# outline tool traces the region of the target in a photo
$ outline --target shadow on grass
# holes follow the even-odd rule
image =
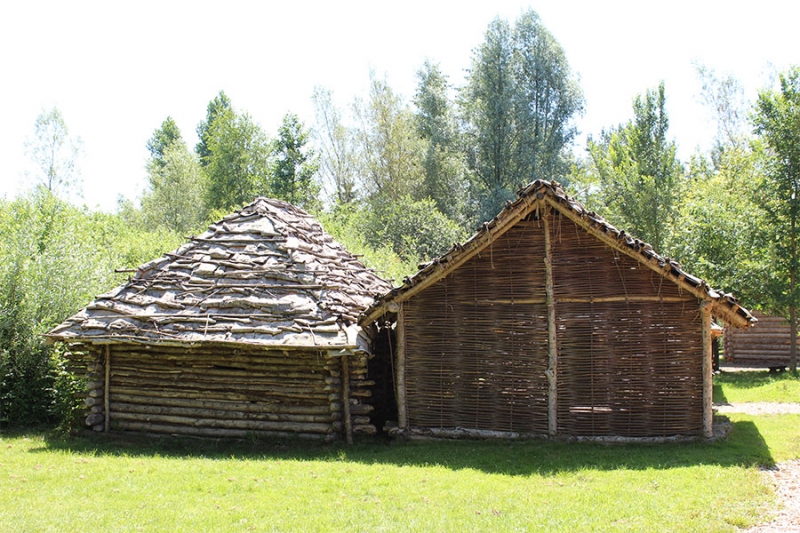
[[[723,385],[716,379],[720,376],[716,376],[714,381],[713,388],[713,393],[712,395],[714,403],[723,404],[729,404],[728,400],[724,391]]]
[[[351,447],[340,443],[323,443],[298,440],[263,440],[231,441],[169,438],[159,439],[127,434],[91,435],[68,437],[53,435],[46,437],[44,446],[32,449],[32,453],[63,451],[77,454],[123,456],[153,456],[179,458],[321,461],[339,461],[400,466],[440,466],[451,469],[473,469],[493,474],[515,475],[546,475],[590,469],[599,470],[633,469],[666,469],[700,465],[739,466],[774,465],[767,443],[753,421],[739,421],[734,423],[729,439],[712,443],[700,442],[686,443],[607,445],[582,442],[555,442],[544,440],[506,441],[411,441],[361,440]]]

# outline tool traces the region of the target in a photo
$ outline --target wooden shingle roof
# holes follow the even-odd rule
[[[207,231],[176,250],[141,266],[127,283],[97,298],[81,311],[47,334],[50,340],[95,342],[188,343],[204,342],[293,347],[358,347],[357,317],[377,296],[391,289],[391,284],[376,275],[326,233],[313,217],[296,207],[278,200],[258,198],[252,204],[212,225]]]
[[[703,280],[688,273],[674,260],[661,256],[648,244],[611,225],[602,217],[588,210],[575,200],[569,197],[558,183],[537,180],[520,190],[516,201],[508,202],[502,211],[492,220],[484,224],[481,229],[463,244],[457,244],[442,256],[422,266],[416,274],[405,279],[403,284],[377,299],[361,316],[360,323],[365,324],[373,322],[387,312],[392,312],[397,304],[411,297],[450,273],[489,245],[495,239],[538,208],[552,207],[587,232],[611,247],[639,261],[699,299],[713,302],[713,314],[728,324],[737,327],[748,327],[757,321],[747,309],[741,307],[733,295],[722,293],[712,288]]]

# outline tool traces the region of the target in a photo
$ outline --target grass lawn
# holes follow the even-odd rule
[[[788,372],[776,374],[772,374],[766,371],[723,372],[714,376],[714,401],[720,403],[771,402],[800,402],[800,377],[795,376]]]
[[[727,441],[714,443],[606,446],[588,443],[447,441],[441,442],[364,441],[352,446],[286,441],[256,441],[244,443],[174,440],[126,440],[89,437],[62,439],[37,432],[0,434],[0,523],[4,532],[29,531],[351,531],[355,532],[412,531],[733,531],[761,521],[774,498],[757,467],[800,456],[799,415],[766,417],[731,416],[735,428]]]

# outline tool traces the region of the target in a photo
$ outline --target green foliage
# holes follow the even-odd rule
[[[705,279],[714,287],[729,292],[734,291],[749,309],[770,307],[766,287],[771,284],[771,254],[766,222],[752,190],[761,179],[758,173],[759,154],[745,147],[730,145],[716,151],[717,161],[716,168],[699,156],[692,161],[689,173],[690,177],[679,206],[676,222],[668,238],[668,248],[688,271]]]
[[[69,416],[75,387],[79,386],[65,369],[62,353],[45,344],[41,335],[77,311],[97,294],[104,292],[122,279],[113,272],[116,267],[136,266],[178,245],[179,239],[167,233],[144,234],[127,227],[119,216],[100,213],[92,213],[63,202],[42,187],[30,195],[10,202],[0,202],[0,340],[0,421],[11,425],[62,421]]]
[[[383,243],[389,244],[398,255],[405,260],[414,260],[418,258],[426,260],[443,254],[454,244],[461,241],[464,236],[463,230],[454,222],[437,210],[435,202],[431,199],[415,200],[407,195],[393,202],[381,204],[364,220],[367,242],[374,246],[379,246]]]
[[[359,257],[366,266],[375,270],[378,275],[399,285],[405,277],[414,274],[417,270],[418,258],[414,257],[403,259],[395,252],[390,244],[383,242],[372,244],[367,241],[364,228],[369,222],[370,216],[367,210],[353,203],[335,205],[331,211],[317,213],[316,217],[326,231],[330,234],[351,253]]]
[[[206,208],[233,210],[251,202],[258,196],[269,196],[271,192],[271,145],[265,133],[251,118],[248,114],[238,114],[231,108],[225,108],[216,115],[206,131],[205,139],[208,155],[200,157],[208,178],[208,185],[206,197]]]
[[[668,120],[665,108],[665,90],[662,82],[657,89],[636,97],[633,102],[634,118],[625,125],[604,133],[599,143],[589,140],[589,150],[600,187],[600,195],[610,219],[637,237],[649,243],[658,251],[663,253],[669,232],[674,223],[682,187],[683,170],[677,158],[675,142],[667,140]]]
[[[36,167],[35,182],[53,194],[64,197],[71,196],[80,196],[80,188],[78,184],[78,177],[77,160],[81,150],[81,140],[70,136],[67,126],[58,108],[55,107],[49,111],[44,111],[36,118],[34,136],[26,141],[26,149]]]
[[[168,116],[147,142],[146,146],[150,154],[150,162],[155,165],[162,166],[166,164],[164,160],[167,150],[175,143],[185,144],[180,131],[174,120]]]
[[[184,235],[201,230],[206,217],[204,201],[206,197],[207,181],[205,173],[194,154],[190,153],[182,140],[179,139],[166,146],[161,154],[150,159],[147,166],[149,182],[149,190],[144,193],[141,201],[144,225],[150,228],[161,228]]]
[[[795,67],[779,76],[780,90],[765,90],[760,93],[753,116],[755,130],[761,137],[768,150],[763,184],[759,191],[759,204],[764,210],[775,252],[774,271],[779,274],[780,283],[773,292],[774,307],[788,313],[793,334],[797,331],[797,309],[800,304],[800,293],[798,281],[800,274],[800,250],[798,241],[800,237],[800,67]],[[790,365],[793,372],[797,372],[797,347],[794,341],[791,347]]]
[[[469,178],[464,155],[460,148],[460,139],[453,104],[448,96],[449,86],[446,77],[438,65],[426,61],[422,68],[417,72],[418,86],[414,99],[416,132],[425,145],[422,163],[424,175],[421,193],[417,193],[419,197],[432,199],[439,211],[450,219],[464,225],[470,218],[466,210]]]
[[[207,107],[206,119],[198,124],[196,131],[199,141],[195,148],[195,151],[199,158],[204,167],[210,162],[211,150],[208,144],[211,134],[210,130],[217,117],[232,110],[232,105],[228,96],[222,90],[216,97],[210,101]]]
[[[355,133],[359,152],[359,173],[362,189],[369,202],[394,202],[405,196],[419,194],[423,180],[422,164],[423,144],[415,132],[413,115],[385,80],[380,79],[372,72],[370,78],[370,93],[368,102],[357,101],[354,105],[354,112],[357,118],[358,127]]]
[[[314,179],[319,166],[315,153],[307,146],[308,140],[308,133],[296,115],[290,113],[285,116],[278,132],[278,136],[273,145],[274,168],[272,182],[272,192],[274,197],[283,200],[307,210],[318,208],[320,204],[320,186]]]
[[[490,24],[483,43],[475,51],[467,82],[461,93],[461,107],[467,125],[466,140],[467,160],[476,178],[474,194],[481,209],[481,219],[492,218],[512,195],[517,185],[525,184],[537,178],[558,179],[565,174],[564,151],[577,133],[571,123],[572,117],[583,110],[582,93],[571,72],[563,50],[534,11],[530,10],[518,18],[513,28],[505,20],[497,19]]]
[[[320,153],[320,178],[332,191],[333,201],[337,204],[347,204],[356,200],[357,170],[358,164],[356,152],[354,131],[344,124],[340,110],[333,104],[331,91],[316,86],[312,98],[315,106],[316,120],[316,126],[313,131],[313,135]]]

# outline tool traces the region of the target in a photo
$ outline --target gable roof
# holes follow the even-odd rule
[[[391,285],[366,267],[323,230],[319,223],[304,211],[285,202],[258,197],[253,203],[215,223],[207,231],[176,250],[141,266],[128,282],[97,298],[85,308],[46,335],[47,339],[66,341],[168,343],[212,342],[279,346],[357,347],[358,314],[368,307],[375,296],[389,290]]]
[[[551,206],[587,232],[611,247],[633,258],[700,299],[712,302],[714,315],[728,324],[738,327],[748,327],[757,321],[748,310],[740,306],[734,296],[716,291],[703,280],[688,273],[675,261],[657,254],[650,245],[617,229],[600,216],[586,209],[575,200],[568,197],[559,183],[536,180],[518,192],[518,200],[507,203],[503,210],[492,220],[484,224],[480,230],[463,244],[457,244],[442,256],[422,266],[416,274],[405,279],[402,285],[379,298],[364,312],[359,320],[363,325],[372,322],[387,312],[395,311],[395,305],[413,296],[455,270],[536,209]]]

